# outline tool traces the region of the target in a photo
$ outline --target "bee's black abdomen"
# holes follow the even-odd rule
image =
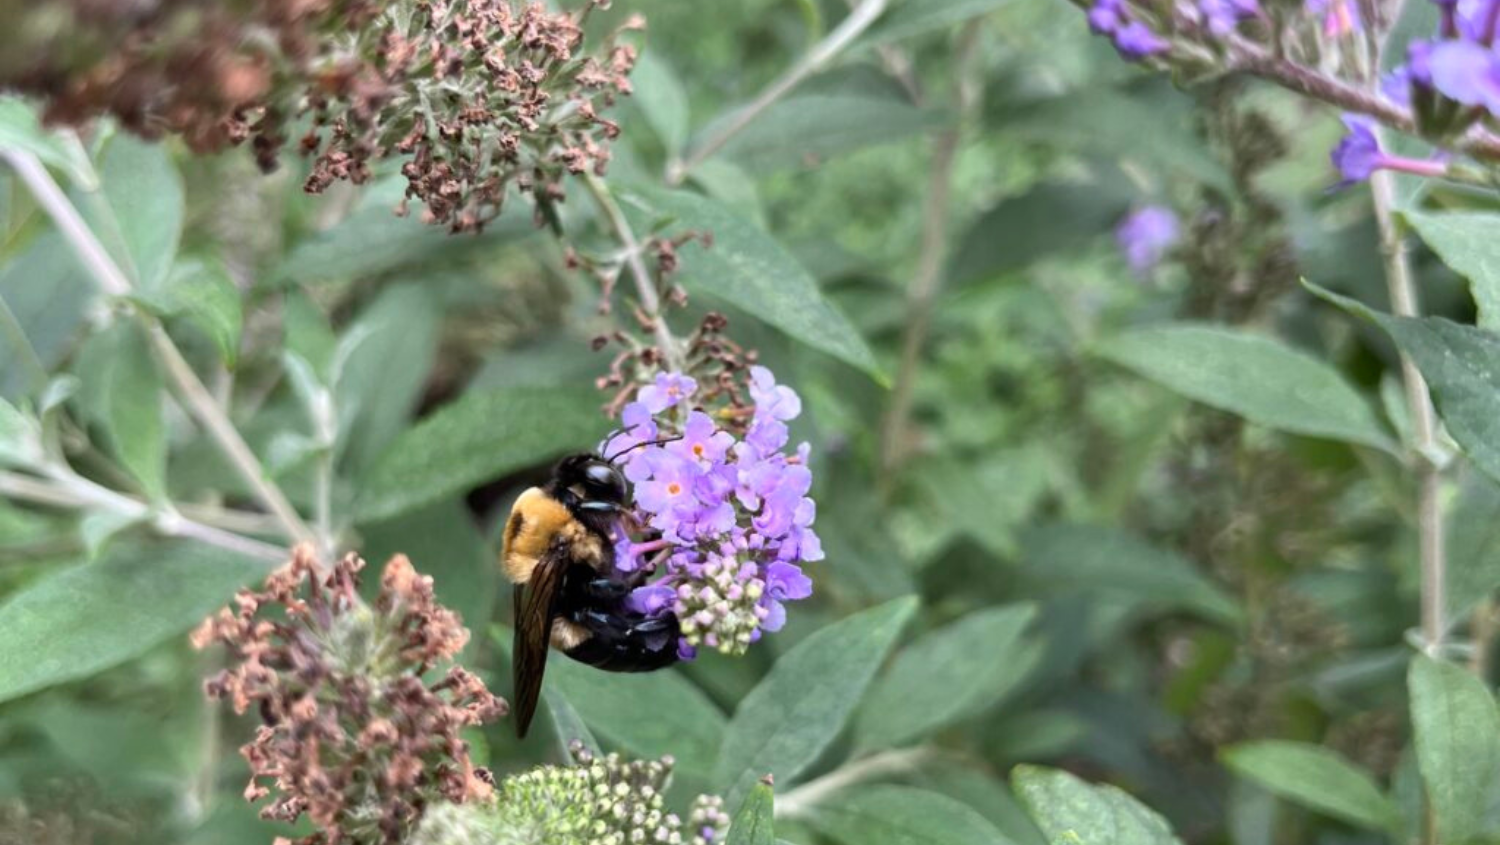
[[[647,617],[634,613],[590,611],[576,617],[575,622],[590,631],[589,638],[566,652],[569,657],[605,671],[620,672],[641,672],[657,670],[677,662],[678,621],[675,616]]]

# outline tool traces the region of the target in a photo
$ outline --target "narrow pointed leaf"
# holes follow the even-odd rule
[[[689,231],[712,232],[712,247],[689,246],[683,249],[680,281],[689,292],[702,292],[736,306],[806,344],[884,380],[872,352],[851,322],[824,297],[813,277],[768,234],[711,199],[683,191],[641,187],[619,191],[620,199],[637,230],[643,233],[660,220],[673,221],[663,234],[669,236]]]
[[[7,647],[0,655],[0,702],[58,683],[85,677],[141,654],[171,636],[183,633],[219,606],[227,604],[236,589],[265,575],[265,564],[195,542],[116,544],[100,561],[59,571],[29,585],[0,607],[0,630],[6,631]]]
[[[760,777],[771,773],[778,784],[790,785],[837,737],[917,605],[915,597],[906,597],[852,615],[811,635],[778,659],[769,674],[741,701],[729,725],[719,757],[717,781],[726,787],[726,799],[733,805]]]
[[[820,802],[809,813],[809,825],[840,845],[1010,845],[1010,840],[975,810],[952,798],[926,790],[896,785],[872,785],[846,790]]]
[[[1419,655],[1412,662],[1408,677],[1412,720],[1417,757],[1435,822],[1438,842],[1470,842],[1485,830],[1486,813],[1500,783],[1500,715],[1494,698],[1483,682],[1460,667]]]
[[[1164,818],[1115,786],[1090,784],[1067,772],[1033,766],[1019,766],[1013,771],[1012,782],[1018,799],[1026,808],[1051,845],[1182,845]]]
[[[1223,756],[1225,764],[1236,773],[1253,781],[1286,800],[1364,828],[1386,831],[1396,830],[1400,820],[1396,808],[1368,775],[1331,750],[1319,746],[1289,741],[1270,740],[1241,744],[1226,751]]]
[[[1098,351],[1107,358],[1192,399],[1241,416],[1254,423],[1297,434],[1334,439],[1391,450],[1396,447],[1369,404],[1337,371],[1323,361],[1269,337],[1204,325],[1182,324],[1129,331],[1107,340]]]

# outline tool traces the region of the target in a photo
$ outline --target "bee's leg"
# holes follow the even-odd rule
[[[590,637],[578,646],[567,652],[570,657],[608,671],[626,672],[651,671],[678,662],[676,643],[679,627],[676,616],[647,617],[633,612],[613,612],[591,609],[576,616],[575,621],[590,632]]]

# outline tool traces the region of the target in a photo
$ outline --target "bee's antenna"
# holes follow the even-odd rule
[[[683,435],[678,436],[648,441],[641,442],[621,450],[606,458],[607,462],[612,463],[619,457],[632,451],[646,446],[657,445],[672,442],[683,439]]]

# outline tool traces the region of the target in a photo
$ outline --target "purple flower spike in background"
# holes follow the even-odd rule
[[[1233,32],[1241,21],[1259,14],[1260,10],[1256,0],[1199,0],[1199,10],[1209,31],[1213,36],[1222,37]]]
[[[1113,33],[1123,24],[1122,0],[1098,0],[1088,13],[1088,19],[1091,30],[1096,34],[1105,35]]]
[[[1148,205],[1129,214],[1117,227],[1116,236],[1118,245],[1132,271],[1139,276],[1146,276],[1158,265],[1167,251],[1176,244],[1180,236],[1180,225],[1177,217],[1171,209],[1160,205]]]
[[[1116,30],[1113,34],[1114,44],[1122,56],[1128,60],[1138,60],[1164,52],[1170,47],[1169,43],[1140,21],[1133,21]]]

